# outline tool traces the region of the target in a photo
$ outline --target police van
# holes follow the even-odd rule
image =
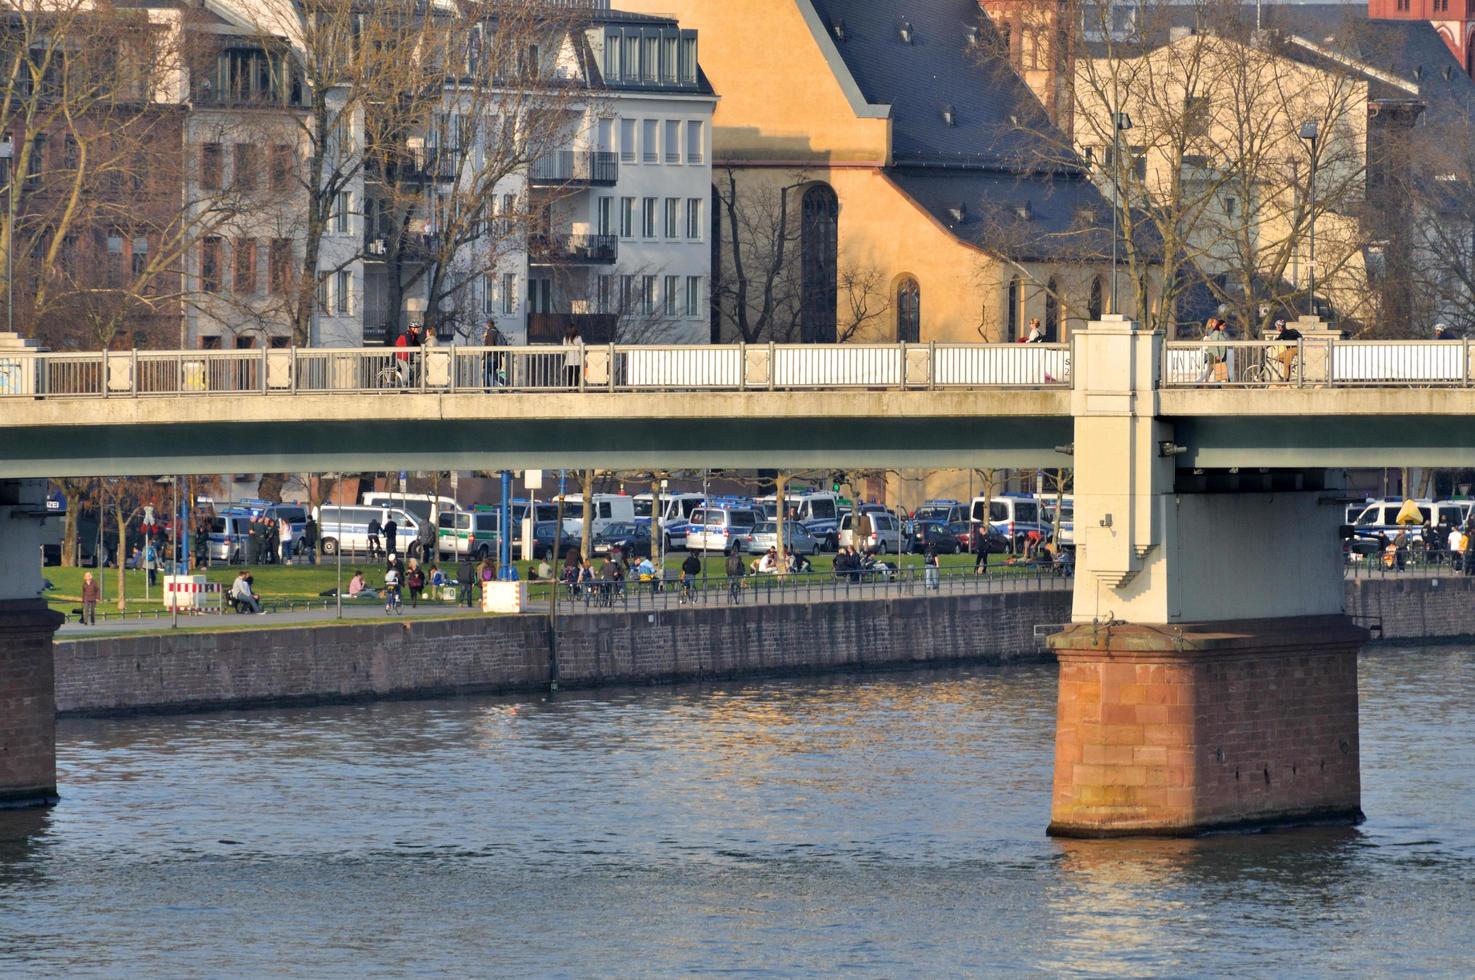
[[[686,549],[695,553],[715,552],[726,553],[736,553],[745,551],[755,528],[764,518],[760,511],[750,508],[735,508],[703,507],[692,512],[686,538]]]
[[[819,541],[822,551],[836,551],[839,544],[839,531],[843,508],[841,498],[832,492],[798,492],[785,494],[786,512],[785,519],[803,524],[808,532]],[[767,514],[776,509],[777,503],[776,495],[759,498],[756,502]]]
[[[660,522],[666,550],[685,548],[690,515],[707,504],[707,498],[700,493],[674,492],[661,494],[661,515]],[[635,519],[636,524],[647,524],[651,521],[655,504],[655,494],[648,492],[633,496]]]

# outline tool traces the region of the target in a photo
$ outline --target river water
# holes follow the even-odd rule
[[[1365,654],[1361,670],[1365,825],[1355,830],[1312,830],[1188,841],[1064,842],[1047,839],[1055,670],[1044,666],[827,677],[702,687],[384,704],[162,718],[63,722],[59,734],[61,805],[50,811],[0,814],[0,976],[668,975],[719,972],[901,976],[1039,972],[1093,975],[1370,975],[1418,971],[1469,976],[1475,953],[1475,770],[1468,751],[1475,724],[1475,653],[1434,648]]]

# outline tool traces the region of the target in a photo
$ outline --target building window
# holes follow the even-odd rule
[[[1103,285],[1101,276],[1094,276],[1091,282],[1088,303],[1088,316],[1091,321],[1099,321],[1103,313]]]
[[[1013,277],[1008,284],[1007,305],[1007,327],[1009,340],[1014,340],[1021,336],[1020,328],[1022,296],[1022,283],[1018,277]]]
[[[597,284],[596,309],[598,313],[607,314],[612,312],[612,301],[613,277],[609,275],[600,275]]]
[[[269,270],[270,290],[272,294],[279,295],[287,293],[291,287],[292,275],[292,240],[284,238],[273,238],[270,245]]]
[[[625,163],[635,163],[637,158],[636,137],[636,121],[629,119],[620,119],[620,160]]]
[[[679,41],[676,36],[664,38],[662,48],[662,82],[669,84],[676,83],[677,77],[678,45]]]
[[[348,234],[350,230],[349,216],[351,211],[351,196],[349,192],[339,192],[335,196],[333,219],[333,229],[336,234]]]
[[[612,227],[613,223],[613,204],[614,198],[610,196],[601,196],[598,203],[597,233],[601,235],[613,235]]]
[[[619,78],[619,35],[609,35],[606,39],[604,55],[604,75],[606,80],[615,80]]]
[[[657,76],[659,55],[658,49],[659,41],[658,37],[644,37],[642,48],[642,70],[641,77],[643,81],[652,83],[658,80]]]
[[[688,84],[695,84],[697,75],[697,37],[684,37],[682,41],[680,73],[681,81]]]
[[[109,286],[116,287],[122,285],[124,260],[124,239],[121,234],[115,232],[108,234],[106,240],[106,253],[107,257],[106,276],[106,281]]]
[[[238,190],[253,191],[259,186],[259,153],[257,145],[253,143],[236,143],[234,147],[234,159],[233,184]]]
[[[838,200],[833,190],[825,183],[811,185],[802,198],[801,247],[801,340],[806,343],[835,343],[836,338],[838,231]]]
[[[685,312],[688,317],[696,318],[700,316],[701,276],[687,276],[686,281],[686,307]]]
[[[622,39],[622,61],[621,68],[622,78],[629,81],[634,81],[638,79],[639,49],[639,37],[626,35]]]
[[[652,164],[659,162],[659,152],[658,141],[659,129],[657,120],[642,120],[642,159],[644,163]]]
[[[670,164],[679,164],[681,160],[680,122],[675,120],[668,120],[665,124],[665,163]]]
[[[704,124],[699,121],[687,121],[686,128],[687,145],[686,152],[686,160],[688,164],[698,164],[704,161]]]
[[[598,122],[596,139],[597,143],[596,150],[603,152],[611,152],[615,151],[614,138],[614,120],[607,118],[601,118]]]
[[[703,201],[699,198],[692,198],[687,201],[686,237],[690,240],[697,241],[701,240],[702,234],[702,209]]]
[[[143,275],[149,268],[149,243],[147,238],[143,236],[137,236],[132,239],[131,260],[131,269],[134,276]]]
[[[257,292],[256,271],[256,240],[252,238],[239,238],[234,244],[233,292],[242,295],[251,295]]]
[[[620,276],[620,292],[618,313],[625,314],[633,311],[633,296],[634,276],[629,274]]]
[[[680,299],[680,277],[668,275],[664,280],[664,290],[663,299],[665,316],[670,317],[677,317]]]
[[[202,239],[200,254],[200,269],[201,287],[204,292],[212,293],[219,292],[221,287],[221,277],[222,239],[212,236]]]
[[[679,222],[679,214],[680,200],[676,198],[666,198],[664,205],[664,215],[665,237],[669,240],[674,240],[678,238],[680,229]]]
[[[658,198],[648,197],[643,200],[642,225],[643,238],[652,239],[656,238],[657,218],[657,208]]]
[[[1045,342],[1054,343],[1060,339],[1060,304],[1057,280],[1053,276],[1047,281],[1045,299],[1044,338]]]
[[[504,273],[502,277],[501,295],[502,301],[502,313],[507,314],[512,314],[516,312],[515,301],[515,273]]]
[[[335,312],[341,315],[351,314],[352,284],[352,273],[344,269],[336,274]]]
[[[495,314],[496,310],[494,292],[491,278],[484,273],[480,278],[480,282],[482,298],[482,311],[484,315],[489,316]]]
[[[920,343],[920,286],[916,279],[909,276],[903,278],[898,285],[896,298],[897,320],[897,338],[900,343]]]
[[[652,275],[644,275],[641,280],[641,295],[640,312],[646,316],[654,315],[655,309],[656,277]]]
[[[331,310],[329,291],[330,293],[330,286],[329,281],[326,277],[319,280],[317,284],[316,295],[316,304],[318,312],[327,313]]]
[[[634,237],[634,220],[635,198],[631,197],[623,197],[621,201],[621,219],[620,234],[623,239],[630,239]]]
[[[200,178],[201,186],[207,190],[219,190],[222,186],[222,146],[218,143],[204,143],[201,148],[201,171]]]
[[[294,156],[292,146],[285,144],[277,144],[272,147],[271,154],[270,177],[270,186],[273,191],[281,191],[286,190],[292,177],[294,166]]]

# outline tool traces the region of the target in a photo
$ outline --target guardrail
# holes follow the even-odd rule
[[[1329,338],[1304,338],[1284,343],[1273,341],[1178,341],[1164,343],[1161,376],[1161,387],[1468,387],[1475,383],[1471,341],[1364,341]]]
[[[1065,388],[1070,386],[1070,353],[1067,345],[1023,344],[972,345],[905,344],[633,346],[612,344],[520,347],[338,348],[291,348],[218,351],[119,351],[92,353],[17,352],[0,354],[0,398],[96,398],[201,395],[434,392],[461,393],[520,391],[631,392],[635,391],[1009,388]]]

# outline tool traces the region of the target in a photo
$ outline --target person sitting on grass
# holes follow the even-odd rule
[[[348,586],[348,596],[351,598],[356,598],[364,592],[366,587],[362,571],[356,569]]]
[[[439,567],[438,562],[432,561],[429,566],[429,583],[432,588],[438,589],[449,584],[449,579]]]
[[[264,614],[264,609],[260,606],[259,597],[253,592],[250,578],[245,570],[241,570],[234,582],[230,593],[234,602],[244,607],[250,612],[258,614]]]

